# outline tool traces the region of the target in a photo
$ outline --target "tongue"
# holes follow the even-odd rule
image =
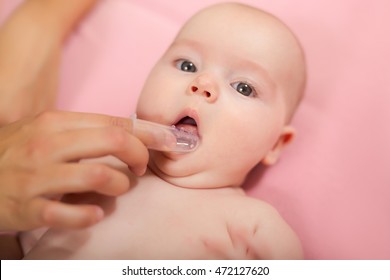
[[[198,133],[198,131],[197,126],[192,125],[188,124],[177,124],[176,126],[177,128],[185,131],[189,133],[197,135]]]

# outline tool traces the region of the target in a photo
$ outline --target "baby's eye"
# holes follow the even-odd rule
[[[176,62],[176,67],[181,70],[185,72],[196,72],[197,70],[195,64],[190,61],[182,59],[181,59]]]
[[[236,83],[232,83],[231,85],[236,91],[245,96],[254,96],[256,95],[256,91],[254,89],[250,84],[243,82],[234,82]]]

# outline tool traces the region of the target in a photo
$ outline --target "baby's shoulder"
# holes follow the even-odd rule
[[[245,195],[235,195],[237,196],[232,196],[225,200],[226,206],[231,206],[227,208],[232,211],[233,217],[236,216],[242,221],[242,216],[245,216],[246,220],[253,220],[257,222],[261,222],[262,220],[269,221],[269,218],[273,217],[273,218],[277,219],[281,218],[277,210],[273,206],[266,202],[262,200]]]
[[[267,203],[258,199],[243,196],[231,199],[227,219],[233,239],[246,239],[247,249],[251,254],[253,258],[270,259],[301,259],[303,255],[300,241],[295,233],[288,224],[274,207]]]

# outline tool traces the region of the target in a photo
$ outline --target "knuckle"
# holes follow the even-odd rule
[[[114,127],[119,127],[129,131],[131,131],[132,126],[131,121],[123,118],[116,117],[110,116],[108,122],[109,120],[109,125],[113,126]]]
[[[25,155],[29,160],[33,160],[36,163],[42,162],[46,157],[50,151],[50,142],[47,138],[39,136],[34,136],[36,137],[32,137],[25,147]]]
[[[111,178],[110,172],[109,168],[103,165],[94,165],[89,168],[89,172],[86,172],[84,176],[84,180],[87,184],[88,185],[94,188],[98,188],[102,186],[108,182]]]
[[[59,113],[55,111],[43,111],[37,115],[36,119],[39,124],[44,126],[50,123],[56,122],[57,118],[58,120],[58,115]]]
[[[56,225],[55,212],[55,207],[53,203],[45,203],[42,207],[42,208],[36,218],[38,224],[49,226],[54,226]]]
[[[125,130],[118,128],[109,128],[107,131],[107,137],[110,144],[115,150],[122,150],[125,146],[128,140],[128,134]]]

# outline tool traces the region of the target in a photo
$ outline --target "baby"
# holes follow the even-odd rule
[[[152,70],[141,93],[137,108],[137,115],[141,119],[168,125],[174,125],[199,136],[199,143],[195,152],[183,153],[151,151],[148,171],[141,179],[128,172],[133,187],[125,194],[115,199],[97,195],[73,195],[65,199],[74,203],[95,203],[103,208],[106,215],[103,221],[87,229],[75,230],[49,229],[27,255],[27,259],[298,259],[303,257],[301,246],[296,235],[274,208],[262,201],[248,197],[240,187],[249,171],[259,163],[270,165],[276,162],[282,150],[293,139],[294,131],[289,123],[302,96],[305,83],[305,72],[304,55],[299,43],[290,30],[275,17],[263,11],[242,4],[226,3],[212,6],[200,11],[185,24],[169,48]],[[109,159],[101,159],[126,172],[127,168],[122,164]]]

